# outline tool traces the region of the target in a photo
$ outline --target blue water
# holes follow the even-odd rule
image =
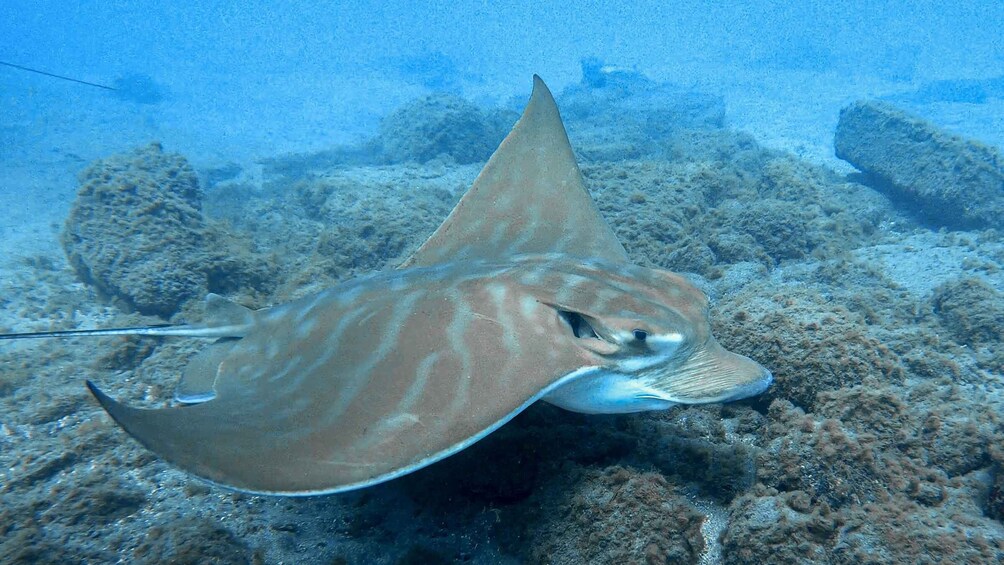
[[[152,135],[181,150],[191,146],[210,149],[219,160],[311,149],[371,132],[382,114],[428,90],[447,89],[487,103],[528,91],[530,74],[541,74],[556,91],[579,78],[579,59],[591,55],[611,64],[635,68],[652,78],[724,92],[741,89],[746,97],[777,97],[776,88],[797,90],[801,82],[785,75],[791,71],[826,74],[829,84],[814,86],[841,100],[918,87],[931,80],[992,78],[1003,73],[1004,48],[999,31],[1004,8],[997,2],[938,3],[934,2],[737,2],[714,6],[704,2],[637,2],[628,7],[604,2],[395,3],[225,2],[181,6],[166,2],[6,2],[0,60],[106,84],[131,75],[147,76],[160,85],[167,98],[153,108],[134,105],[101,91],[3,68],[5,141],[21,145],[43,135],[49,122],[73,121],[64,138],[86,130],[88,140],[67,139],[60,144],[82,156],[128,147]],[[977,124],[961,123],[959,129],[979,129]]]

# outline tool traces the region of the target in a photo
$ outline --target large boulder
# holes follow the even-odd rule
[[[835,137],[836,156],[852,164],[864,174],[868,184],[889,194],[897,204],[914,212],[926,221],[938,226],[959,229],[1004,228],[1004,156],[996,149],[943,131],[930,123],[906,113],[887,103],[863,100],[841,110]]]
[[[386,117],[381,124],[381,132],[378,139],[382,148],[385,162],[392,164],[410,162],[424,163],[437,159],[458,164],[481,163],[486,162],[498,145],[510,130],[519,115],[506,112],[484,112],[472,103],[451,94],[432,94],[408,104]]]
[[[183,156],[164,152],[160,144],[154,143],[137,150],[96,161],[81,173],[79,191],[61,235],[62,245],[79,278],[127,309],[168,318],[178,312],[187,301],[204,297],[207,292],[229,293],[246,286],[257,287],[268,283],[270,276],[264,262],[247,254],[237,242],[205,218],[202,212],[203,193],[195,172]]]

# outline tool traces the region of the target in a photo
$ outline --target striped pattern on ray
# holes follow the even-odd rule
[[[260,313],[254,332],[234,343],[218,370],[215,400],[203,404],[152,411],[107,404],[110,413],[146,445],[175,464],[212,481],[256,492],[316,492],[328,490],[333,475],[348,487],[446,456],[455,446],[510,417],[513,411],[561,376],[594,362],[574,348],[556,347],[553,340],[569,334],[548,303],[567,291],[603,283],[577,273],[562,273],[553,262],[532,258],[507,264],[457,264],[399,271],[358,281]]]

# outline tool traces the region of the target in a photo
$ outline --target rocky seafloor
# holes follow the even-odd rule
[[[724,345],[772,369],[776,383],[762,396],[746,401],[630,415],[586,416],[539,404],[468,450],[404,478],[348,494],[307,498],[261,498],[206,485],[162,463],[113,424],[82,385],[87,378],[130,405],[158,406],[168,401],[182,368],[204,341],[127,338],[4,343],[0,348],[0,562],[341,563],[989,563],[1004,560],[1004,235],[991,227],[950,232],[890,194],[792,156],[763,148],[747,135],[724,128],[719,100],[655,86],[616,81],[573,88],[558,98],[592,196],[636,262],[686,273],[712,296],[715,333]],[[93,163],[81,175],[81,190],[60,236],[65,253],[7,257],[11,266],[1,280],[0,331],[21,331],[138,325],[199,319],[204,293],[215,291],[254,308],[287,301],[365,272],[395,266],[442,222],[516,115],[481,111],[459,99],[423,99],[392,117],[371,144],[306,156],[287,156],[264,162],[265,184],[245,183],[237,170],[194,171],[183,158],[155,144]]]

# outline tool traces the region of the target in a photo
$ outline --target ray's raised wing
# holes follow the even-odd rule
[[[521,254],[555,253],[620,262],[627,261],[626,252],[612,230],[602,218],[586,189],[553,97],[541,79],[535,75],[531,98],[521,118],[490,159],[475,182],[441,226],[401,267],[426,266],[452,261],[476,259],[499,260]]]

